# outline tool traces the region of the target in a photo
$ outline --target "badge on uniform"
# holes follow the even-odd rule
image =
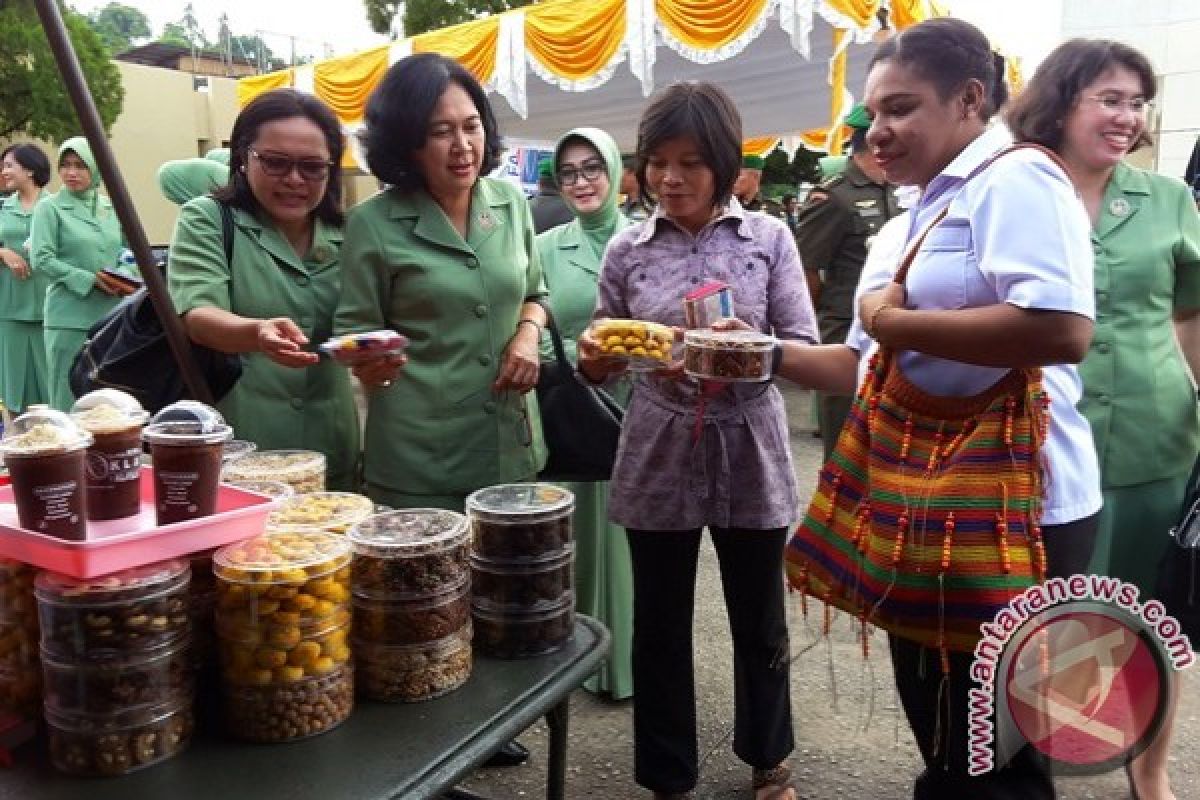
[[[498,224],[498,221],[495,216],[488,211],[480,211],[477,217],[477,222],[482,230],[490,230]]]
[[[1115,216],[1120,217],[1126,217],[1131,211],[1131,206],[1127,199],[1123,197],[1119,197],[1112,200],[1109,207],[1110,212]]]
[[[877,206],[877,202],[874,198],[855,201],[855,206],[857,207],[859,215],[865,217],[873,217],[880,216],[882,212]]]

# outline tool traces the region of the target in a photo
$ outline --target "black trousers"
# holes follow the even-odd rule
[[[967,773],[969,748],[969,690],[976,685],[970,675],[973,654],[950,653],[950,670],[945,686],[938,651],[895,636],[889,636],[894,675],[899,697],[925,763],[925,769],[915,782],[913,800],[1052,800],[1055,796],[1054,786],[1046,764],[1032,747],[1027,746],[1017,753],[1009,763],[985,775],[973,777]],[[1044,527],[1043,532],[1048,563],[1047,578],[1086,572],[1097,531],[1098,515],[1063,525]]]
[[[693,620],[696,572],[702,530],[650,531],[628,529],[634,584],[633,678],[634,682],[635,781],[643,787],[658,792],[683,792],[694,788],[699,778],[693,654]],[[781,763],[794,748],[789,691],[789,645],[785,614],[782,557],[788,529],[756,530],[709,528],[719,561],[724,598],[730,621],[734,654],[735,710],[734,752],[751,767],[765,769]]]

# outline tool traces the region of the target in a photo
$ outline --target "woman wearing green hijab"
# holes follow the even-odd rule
[[[606,132],[595,128],[577,128],[564,135],[556,145],[553,167],[563,200],[576,218],[537,236],[536,242],[550,296],[549,305],[570,359],[575,360],[576,339],[590,323],[596,304],[597,284],[606,245],[612,236],[632,223],[617,209],[622,165],[620,149]],[[608,522],[607,504],[608,482],[567,483],[576,496],[576,600],[579,611],[601,620],[612,632],[613,647],[606,665],[584,685],[590,691],[609,694],[615,700],[633,695],[631,658],[632,636],[632,575],[627,540],[623,529]]]
[[[64,187],[35,207],[31,225],[31,254],[33,271],[49,280],[44,312],[50,405],[68,411],[74,401],[68,378],[70,368],[86,337],[86,331],[133,289],[105,275],[101,270],[115,267],[124,244],[120,225],[109,200],[98,191],[101,180],[90,146],[84,137],[74,137],[64,142],[58,152],[58,171]]]
[[[168,161],[160,167],[157,174],[159,186],[164,196],[173,203],[180,206],[194,198],[203,196],[228,184],[229,172],[228,165],[207,157]]]

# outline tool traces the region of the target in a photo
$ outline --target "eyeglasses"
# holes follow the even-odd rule
[[[572,186],[582,176],[587,182],[592,183],[598,180],[600,176],[606,173],[606,165],[599,161],[584,162],[580,169],[568,166],[558,170],[557,179],[560,186]]]
[[[1107,112],[1116,113],[1123,110],[1127,110],[1132,113],[1139,116],[1147,114],[1152,107],[1152,103],[1140,96],[1127,98],[1117,93],[1104,93],[1095,95],[1087,95],[1087,99],[1099,104]]]
[[[302,179],[311,182],[317,182],[326,179],[334,162],[315,158],[295,158],[279,154],[264,154],[257,151],[252,148],[248,148],[248,153],[258,161],[264,173],[269,176],[279,178],[288,176],[294,168]]]

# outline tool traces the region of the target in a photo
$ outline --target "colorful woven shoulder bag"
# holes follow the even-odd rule
[[[1049,399],[1042,387],[1040,369],[1015,369],[986,391],[968,398],[929,395],[904,377],[890,348],[882,347],[873,357],[833,453],[822,469],[811,505],[786,550],[786,567],[791,587],[824,602],[826,630],[833,606],[859,619],[865,651],[869,624],[940,651],[943,669],[948,671],[948,651],[971,652],[981,636],[980,624],[990,620],[1011,598],[1045,577],[1046,558],[1039,525],[1044,487],[1040,452],[1047,433]],[[893,280],[902,284],[926,235],[946,215],[944,211],[907,252]],[[1009,148],[978,168],[978,173],[1015,148]]]

